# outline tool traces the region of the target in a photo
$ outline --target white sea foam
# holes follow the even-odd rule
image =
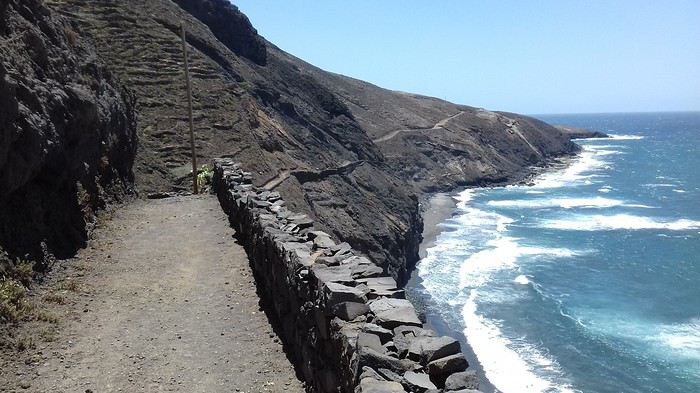
[[[662,327],[658,338],[663,344],[672,349],[679,352],[682,356],[700,359],[700,319],[694,319],[686,323],[667,325]]]
[[[570,249],[560,248],[530,247],[519,245],[517,238],[499,235],[498,237],[487,242],[488,248],[473,254],[463,263],[460,269],[460,289],[467,288],[474,288],[479,287],[487,283],[493,273],[514,267],[519,257],[524,256],[540,256],[571,257],[578,254]]]
[[[601,159],[602,156],[598,153],[594,147],[588,146],[584,146],[583,150],[575,160],[564,169],[552,172],[544,173],[535,180],[534,188],[557,188],[562,187],[568,184],[574,184],[595,177],[594,171],[603,168],[607,166],[607,162]]]
[[[643,184],[642,186],[650,188],[671,187],[675,187],[677,185],[665,183],[650,183],[648,184]]]
[[[686,193],[686,191],[682,189],[674,189],[671,191],[678,193]]]
[[[672,220],[623,214],[605,215],[577,216],[571,219],[549,220],[543,220],[540,227],[565,230],[593,231],[614,230],[624,229],[631,230],[653,229],[672,230],[677,231],[695,229],[700,229],[700,221],[685,219]]]
[[[624,140],[640,140],[645,138],[644,136],[636,135],[613,134],[608,134],[610,138],[601,138],[603,139]]]
[[[515,343],[503,335],[497,323],[480,316],[477,311],[476,299],[478,291],[472,290],[468,300],[463,309],[463,315],[465,326],[464,332],[471,346],[484,369],[487,378],[501,392],[510,393],[573,392],[571,387],[564,385],[557,385],[548,379],[561,379],[561,371],[557,363],[535,347],[525,343]],[[538,376],[538,374],[551,376],[548,378]]]
[[[475,189],[466,189],[460,193],[456,196],[454,196],[454,198],[457,202],[457,208],[462,209],[467,209],[467,204],[473,199],[475,191]]]
[[[574,208],[606,208],[620,206],[646,208],[650,208],[650,206],[635,204],[627,204],[620,200],[598,197],[591,198],[561,198],[543,199],[521,200],[507,200],[489,201],[487,204],[491,206],[502,207],[529,208],[540,208],[559,207],[567,209]]]
[[[519,275],[513,280],[514,282],[522,285],[526,285],[530,283],[530,282],[527,276],[525,275]]]

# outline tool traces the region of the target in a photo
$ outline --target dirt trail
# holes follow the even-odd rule
[[[460,116],[466,112],[462,111],[456,114],[443,119],[438,122],[431,128],[402,129],[393,131],[383,136],[372,141],[374,143],[379,143],[387,141],[392,139],[401,133],[406,132],[414,132],[432,130],[443,128],[452,120]]]
[[[136,202],[118,211],[112,220],[98,230],[93,244],[78,255],[77,262],[93,264],[81,280],[85,283],[87,294],[81,294],[72,316],[77,319],[63,328],[62,347],[53,349],[51,354],[44,353],[45,361],[38,369],[29,391],[46,392],[151,392],[162,391],[185,392],[302,392],[303,388],[259,304],[252,274],[245,251],[232,238],[233,233],[214,196],[195,196]]]

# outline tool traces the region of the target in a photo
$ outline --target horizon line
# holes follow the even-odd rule
[[[650,111],[626,111],[604,112],[571,112],[549,113],[526,113],[525,116],[541,116],[564,115],[600,115],[623,114],[652,114],[681,113],[700,113],[700,109],[696,109],[694,110],[672,110]]]

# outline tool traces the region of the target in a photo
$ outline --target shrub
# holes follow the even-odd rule
[[[12,323],[21,320],[32,308],[26,299],[26,288],[20,283],[12,279],[7,279],[3,278],[0,282],[0,322],[7,322]]]
[[[203,164],[198,172],[197,179],[197,184],[200,192],[203,192],[205,187],[211,184],[213,176],[213,172],[208,164]]]

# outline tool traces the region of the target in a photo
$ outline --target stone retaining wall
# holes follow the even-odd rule
[[[282,326],[280,335],[311,392],[371,393],[418,392],[472,392],[479,387],[477,378],[473,371],[465,371],[468,366],[457,340],[443,336],[423,327],[412,304],[404,298],[404,291],[378,266],[345,243],[336,244],[328,234],[314,230],[313,221],[307,216],[289,211],[278,193],[259,189],[252,185],[252,176],[228,158],[215,161],[214,186],[221,204],[249,256],[261,294]]]

